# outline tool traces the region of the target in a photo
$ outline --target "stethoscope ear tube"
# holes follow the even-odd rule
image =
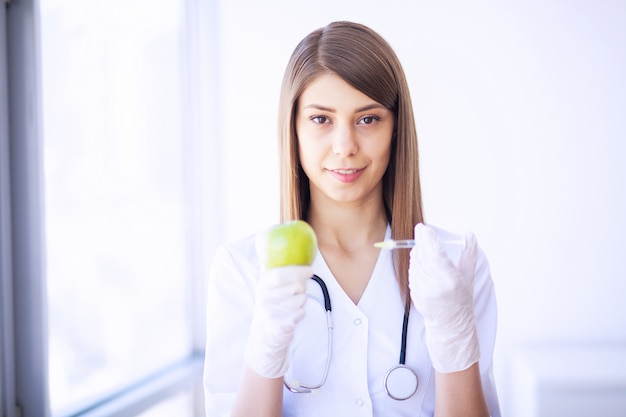
[[[402,330],[401,343],[400,355],[399,362],[400,365],[405,365],[407,340],[408,328],[410,309],[410,299],[408,296],[405,305],[405,309],[404,313]]]
[[[319,284],[320,287],[323,294],[324,303],[325,305],[325,309],[327,312],[331,312],[332,310],[331,306],[331,302],[328,290],[326,285],[324,281],[318,276],[314,274],[311,278],[312,279]]]

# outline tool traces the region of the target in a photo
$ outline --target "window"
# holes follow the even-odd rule
[[[214,3],[191,0],[123,1],[45,0],[9,3],[0,14],[0,212],[0,413],[4,417],[150,416],[203,416],[201,380],[204,320],[204,251],[211,252],[210,244],[221,240],[219,228],[211,228],[220,219],[202,220],[204,210],[214,217],[216,209],[202,210],[212,188],[201,186],[209,174],[201,169],[202,162],[214,167],[211,139],[197,117],[212,101],[207,78],[216,74],[201,70],[214,63],[205,44],[212,41],[204,24],[213,11]]]
[[[172,397],[160,403],[141,414],[137,417],[167,417],[188,415],[192,415],[193,405],[192,397],[187,393],[183,393]]]
[[[181,119],[182,1],[125,2],[86,2],[82,0],[59,0],[41,3],[44,137],[45,213],[47,259],[50,399],[53,413],[118,389],[190,354],[191,342],[186,261],[185,186]]]

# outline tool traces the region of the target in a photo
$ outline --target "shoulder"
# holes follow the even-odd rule
[[[256,251],[256,247],[255,243],[256,239],[256,235],[249,235],[242,238],[223,243],[216,249],[212,264],[213,266],[226,263],[227,264],[233,264],[243,269],[252,268],[257,269],[259,265],[259,260]]]
[[[256,247],[255,243],[256,239],[256,235],[252,234],[241,238],[224,243],[216,250],[216,258],[221,258],[225,257],[241,263],[258,265],[258,257],[256,251]]]
[[[231,281],[237,278],[246,282],[246,286],[252,286],[258,277],[259,271],[259,260],[256,251],[255,243],[256,235],[250,235],[221,244],[216,250],[210,266],[210,281],[217,282]]]

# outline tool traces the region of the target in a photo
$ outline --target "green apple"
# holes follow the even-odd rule
[[[291,265],[312,265],[317,251],[317,240],[316,235],[313,229],[307,222],[300,220],[295,220],[272,226],[265,234],[260,251],[265,257],[265,265],[268,270],[277,267]]]

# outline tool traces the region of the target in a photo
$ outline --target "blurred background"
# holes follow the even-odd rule
[[[126,389],[202,352],[204,287],[213,252],[220,243],[254,233],[278,221],[278,164],[276,142],[278,97],[283,72],[293,48],[307,33],[337,19],[366,23],[390,42],[404,66],[414,103],[420,149],[425,220],[454,232],[474,231],[490,262],[498,300],[499,318],[494,371],[504,416],[626,416],[626,266],[623,261],[626,244],[626,167],[626,2],[615,0],[585,1],[377,1],[193,0],[122,1],[40,0],[42,147],[43,166],[50,405],[56,416],[68,416]],[[145,417],[201,415],[197,369],[194,383],[144,413]]]
[[[420,147],[424,206],[427,221],[458,232],[473,230],[489,259],[498,297],[499,321],[494,369],[504,416],[626,415],[626,267],[623,262],[626,243],[626,188],[623,184],[626,156],[626,3],[622,1],[450,1],[430,2],[320,1],[313,5],[279,0],[259,2],[237,0],[220,3],[220,117],[224,157],[224,237],[229,238],[255,231],[260,223],[275,221],[278,205],[276,162],[274,146],[277,99],[283,68],[296,42],[312,30],[334,20],[351,20],[367,24],[388,39],[405,67],[414,103]]]

